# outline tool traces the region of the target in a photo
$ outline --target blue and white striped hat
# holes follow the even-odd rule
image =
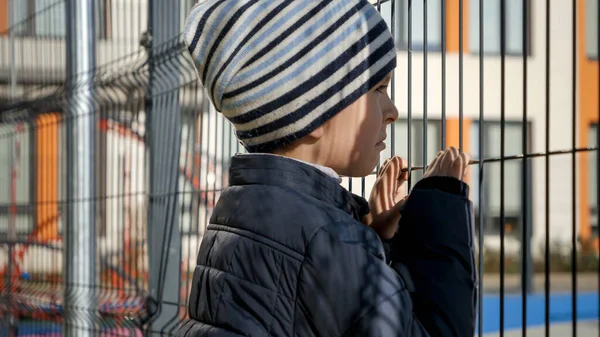
[[[396,67],[396,53],[393,38],[385,22],[373,5],[365,0],[201,0],[192,10],[185,26],[184,37],[202,84],[208,92],[213,105],[234,125],[238,139],[249,152],[268,152],[307,135],[367,92],[386,77]]]

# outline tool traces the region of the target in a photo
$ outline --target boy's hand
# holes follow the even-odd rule
[[[471,159],[470,155],[466,153],[460,153],[459,150],[453,147],[450,147],[443,151],[440,151],[428,167],[424,173],[423,178],[434,176],[442,176],[453,177],[459,180],[464,181],[469,171],[469,163]]]
[[[404,165],[404,161],[397,155],[383,163],[373,187],[369,200],[370,212],[364,217],[363,222],[373,228],[378,235],[383,239],[389,239],[393,237],[395,233],[401,216],[399,212],[406,200],[407,196],[402,187],[408,176],[408,172],[402,172]],[[455,147],[450,147],[443,151],[441,150],[424,172],[423,178],[435,176],[442,176],[451,177],[464,181],[468,173],[471,156],[466,153],[461,153]]]
[[[384,162],[378,174],[376,181],[373,186],[369,200],[370,212],[363,220],[364,223],[374,229],[381,239],[389,239],[393,237],[396,231],[400,217],[400,210],[406,199],[406,194],[402,187],[408,176],[407,172],[401,172],[404,167],[404,162],[398,155]]]

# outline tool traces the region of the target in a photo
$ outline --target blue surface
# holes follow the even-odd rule
[[[572,312],[572,295],[569,293],[554,293],[550,295],[550,322],[553,324],[571,322]],[[484,295],[483,300],[483,333],[498,332],[500,328],[499,316],[500,310],[500,297],[496,295]],[[527,323],[528,327],[541,326],[545,325],[545,302],[544,293],[527,295]],[[521,295],[505,295],[505,322],[504,326],[505,330],[516,329],[522,327],[522,308]],[[581,320],[598,319],[598,293],[580,293],[577,297],[577,319]],[[60,325],[31,322],[24,322],[19,325],[19,335],[26,335],[52,333],[60,332]]]
[[[29,335],[36,335],[57,333],[61,333],[61,325],[53,323],[43,322],[27,322],[25,323],[19,324],[18,332],[20,336]]]
[[[550,324],[571,322],[572,314],[572,295],[569,293],[554,293],[550,295]],[[496,295],[484,295],[483,302],[483,321],[482,325],[484,333],[500,331],[500,297]],[[516,295],[505,295],[504,302],[504,311],[505,315],[504,326],[504,330],[522,328],[522,316],[523,308],[520,294]],[[538,293],[527,296],[527,326],[531,327],[545,325],[545,298],[543,293],[539,294]],[[598,319],[598,293],[581,293],[577,295],[577,320]]]

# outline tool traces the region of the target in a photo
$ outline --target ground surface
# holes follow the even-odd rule
[[[571,273],[554,273],[550,275],[550,292],[571,292],[572,286]],[[598,281],[598,273],[579,273],[577,276],[577,292],[596,292],[600,289]],[[495,293],[499,292],[500,286],[500,274],[486,274],[483,279],[483,288],[485,293]],[[511,275],[505,275],[505,291],[508,293],[521,293],[521,282],[520,275],[513,274]],[[535,274],[533,280],[534,292],[544,292],[544,287],[545,279],[544,274]]]
[[[572,305],[572,275],[568,273],[550,275],[550,301],[549,311],[550,336],[565,337],[572,337]],[[583,337],[592,336],[600,336],[600,332],[598,324],[599,313],[598,306],[598,275],[594,273],[587,273],[577,275],[577,336]],[[482,330],[484,337],[491,337],[500,336],[500,279],[499,275],[488,274],[483,277]],[[523,303],[521,295],[521,281],[519,275],[506,275],[504,282],[505,286],[504,307],[504,336],[509,337],[522,336],[522,323]],[[544,290],[545,279],[543,274],[538,274],[533,277],[533,293],[529,294],[526,301],[527,325],[527,336],[532,337],[545,336],[545,327],[546,319],[545,314],[546,304]],[[42,337],[58,337],[59,326],[55,326],[29,322],[21,326],[21,336]],[[119,335],[113,332],[106,335]]]
[[[595,337],[599,336],[598,321],[594,320],[584,321],[578,322],[576,334],[579,337]],[[549,337],[573,337],[572,327],[572,323],[552,324],[549,330]],[[536,327],[531,327],[527,329],[526,335],[529,337],[539,337],[546,336],[545,326],[540,326]],[[523,336],[521,329],[517,329],[515,330],[509,330],[504,332],[504,337],[519,337]],[[500,337],[499,331],[494,333],[489,333],[482,335],[485,337]]]

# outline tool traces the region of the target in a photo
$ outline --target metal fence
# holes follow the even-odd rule
[[[182,25],[195,0],[0,0],[0,336],[109,335],[174,334],[185,315],[198,246],[221,189],[226,186],[229,157],[244,150],[237,144],[231,125],[211,106],[195,74],[181,36]],[[600,9],[596,0],[390,0],[373,2],[383,13],[397,41],[399,60],[390,91],[400,111],[400,119],[390,127],[388,146],[383,158],[398,154],[407,159],[412,172],[408,188],[419,179],[421,170],[440,149],[453,145],[471,153],[475,160],[470,180],[477,224],[479,287],[478,335],[599,335],[598,190],[600,159],[596,154],[600,137],[600,83],[598,18]],[[354,193],[368,195],[374,176],[363,179],[344,179],[343,184]]]

